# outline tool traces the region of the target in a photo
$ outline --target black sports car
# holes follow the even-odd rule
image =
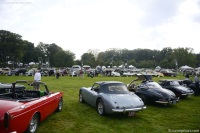
[[[192,82],[188,87],[193,90],[197,89],[196,88],[195,82]],[[199,84],[199,89],[200,87],[200,82]]]
[[[195,93],[194,92],[192,89],[191,89],[185,86],[181,85],[179,80],[175,79],[162,79],[157,82],[162,86],[162,87],[172,91],[175,93],[177,97],[185,97],[190,96]]]
[[[178,102],[179,100],[173,92],[169,90],[162,88],[157,82],[153,82],[151,79],[151,76],[147,75],[138,75],[138,79],[134,80],[128,85],[128,89],[131,91],[135,92],[136,96],[137,95],[142,99],[145,104],[150,103],[157,103],[167,105],[174,104]],[[134,84],[135,81],[139,81],[137,80],[144,80],[138,85]]]
[[[183,86],[189,87],[189,85],[193,83],[193,81],[189,79],[185,79],[183,80],[179,80],[179,84]]]
[[[160,72],[163,73],[164,76],[168,76],[175,77],[177,76],[177,74],[171,70],[167,69],[161,69]]]

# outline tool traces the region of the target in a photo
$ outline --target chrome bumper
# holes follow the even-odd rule
[[[180,98],[178,97],[177,99],[168,101],[155,101],[156,103],[167,104],[177,104],[175,103],[179,102]]]
[[[188,96],[186,95],[190,96],[194,94],[195,93],[187,93],[183,94],[180,95],[184,96]]]
[[[146,109],[146,106],[142,106],[144,107],[135,108],[123,109],[112,109],[113,112],[125,112],[123,113],[128,112],[134,112]]]

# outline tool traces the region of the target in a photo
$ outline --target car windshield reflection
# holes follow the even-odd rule
[[[114,84],[110,85],[105,85],[105,87],[104,92],[110,94],[128,94],[129,92],[126,86],[127,85],[121,84]]]
[[[170,81],[170,85],[175,86],[180,85],[178,81]]]
[[[156,82],[149,82],[145,84],[147,85],[146,86],[150,89],[162,89],[162,87]]]

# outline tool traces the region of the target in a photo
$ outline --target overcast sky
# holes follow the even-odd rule
[[[111,48],[127,49],[131,50],[139,48],[143,48],[161,50],[166,47],[176,48],[181,47],[187,48],[185,47],[193,48],[195,53],[200,53],[200,0],[0,0],[0,30],[7,30],[21,35],[23,40],[27,40],[31,42],[36,46],[40,42],[49,44],[54,43],[64,49],[62,50],[69,50],[76,54],[76,59],[80,59],[81,55],[91,49],[98,49],[102,52]]]

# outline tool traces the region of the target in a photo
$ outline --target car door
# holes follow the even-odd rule
[[[96,100],[98,96],[100,88],[100,85],[98,84],[94,84],[92,87],[88,96],[88,103],[93,106],[95,107],[96,105]]]
[[[44,115],[45,117],[49,115],[55,111],[58,105],[58,103],[60,99],[59,100],[59,95],[56,93],[53,94],[49,93],[48,95],[41,97],[43,103],[44,109]]]

